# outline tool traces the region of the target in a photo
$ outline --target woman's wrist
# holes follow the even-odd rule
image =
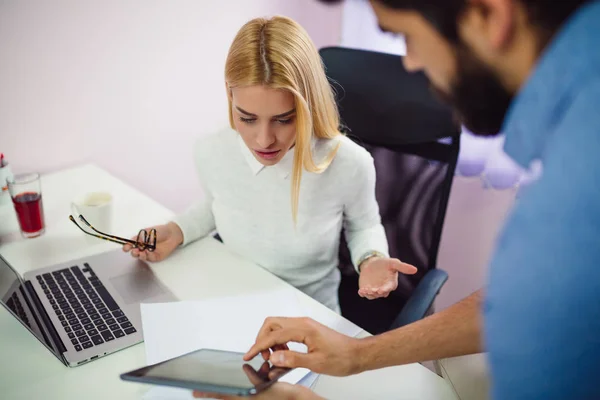
[[[174,240],[178,246],[182,245],[184,241],[184,237],[182,229],[180,228],[178,224],[172,221],[167,224],[172,235]]]
[[[382,258],[386,258],[386,255],[377,251],[370,251],[366,253],[359,259],[359,260],[357,264],[358,273],[360,274],[368,264],[372,261],[376,259]]]

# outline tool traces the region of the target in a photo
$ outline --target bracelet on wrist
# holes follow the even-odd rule
[[[365,261],[375,257],[383,258],[387,257],[382,253],[377,251],[370,251],[362,255],[361,257],[357,263],[357,268],[359,273],[361,272],[361,268]]]

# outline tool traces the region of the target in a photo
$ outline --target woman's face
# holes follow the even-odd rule
[[[272,89],[262,85],[249,86],[231,89],[232,103],[232,110],[235,128],[256,159],[265,166],[276,165],[294,145],[296,136],[295,103],[294,97],[289,91]]]

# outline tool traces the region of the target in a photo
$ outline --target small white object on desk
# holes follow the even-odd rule
[[[79,196],[72,202],[72,208],[74,212],[74,217],[81,215],[96,229],[104,233],[111,234],[112,230],[112,221],[113,215],[112,211],[113,205],[113,196],[108,191],[96,191],[86,193]]]

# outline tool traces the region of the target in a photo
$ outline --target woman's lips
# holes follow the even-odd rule
[[[254,150],[255,153],[260,157],[267,160],[273,159],[277,157],[280,152],[280,150],[270,151],[264,151]]]

